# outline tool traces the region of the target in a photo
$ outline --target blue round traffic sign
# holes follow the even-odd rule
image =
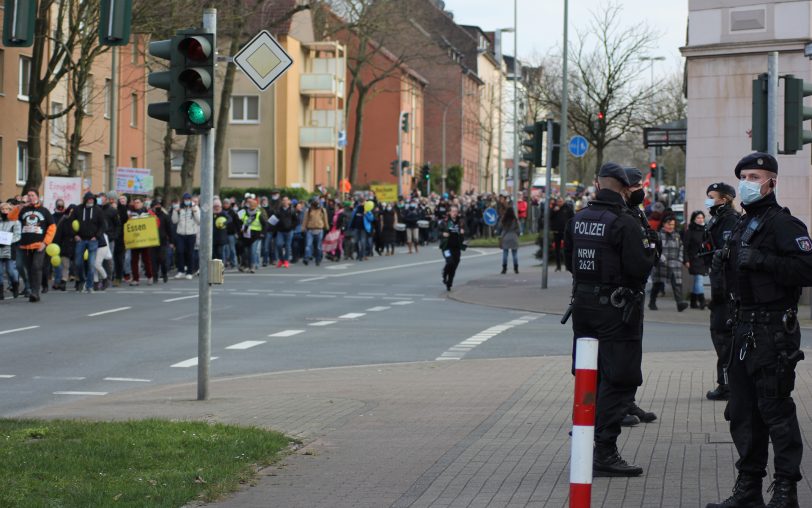
[[[498,216],[497,212],[494,208],[490,207],[485,209],[483,213],[483,219],[486,225],[491,226],[495,226],[498,220]]]
[[[582,157],[586,154],[588,147],[588,141],[583,136],[577,135],[570,139],[568,147],[569,151],[573,156],[578,158]]]

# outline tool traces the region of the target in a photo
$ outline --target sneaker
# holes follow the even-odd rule
[[[284,266],[285,262],[283,261],[278,261],[276,268],[282,268]]]
[[[316,266],[320,266],[321,262],[320,260],[316,260],[315,263]]]
[[[139,281],[135,280],[134,280],[129,283],[130,286],[139,286]]]
[[[152,278],[148,278],[147,281],[147,285],[151,286],[152,284],[153,286],[153,282],[154,282]]]
[[[192,280],[193,278],[192,274],[186,274],[185,278],[188,280]]]
[[[180,279],[184,277],[185,275],[185,273],[181,271],[179,271],[175,276],[174,278],[176,279]]]
[[[283,268],[289,268],[290,266],[290,265],[289,261],[285,261],[283,266],[285,267]]]
[[[163,282],[166,283],[168,282],[168,277],[165,273],[162,277]]]
[[[86,288],[85,291],[85,293],[90,294],[94,292],[94,290],[90,288]]]
[[[303,259],[302,261],[305,266],[308,266],[309,262],[307,259]]]

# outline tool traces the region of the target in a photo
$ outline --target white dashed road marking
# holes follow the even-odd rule
[[[542,316],[525,316],[500,325],[496,325],[474,335],[450,348],[439,357],[435,361],[459,360],[463,358],[468,352],[495,336],[514,327],[523,325]]]
[[[188,296],[175,298],[167,299],[163,300],[163,302],[167,303],[184,300],[195,298],[199,298],[197,294],[196,294]]]
[[[55,395],[64,395],[85,396],[103,396],[108,394],[108,392],[101,392],[79,391],[57,391],[52,393]]]
[[[334,324],[338,321],[334,321],[326,320],[324,321],[320,321],[314,322],[309,324],[309,326],[320,327],[328,326],[332,324]]]
[[[0,331],[0,335],[8,334],[16,332],[25,331],[34,329],[39,328],[39,325],[33,325],[35,326],[30,326],[21,328],[13,329],[2,331]]]
[[[256,346],[261,345],[266,343],[266,341],[245,341],[243,342],[237,343],[227,347],[224,349],[239,350],[244,350],[249,349]]]
[[[289,337],[297,335],[305,332],[305,330],[285,330],[283,331],[268,335],[268,337]]]
[[[132,307],[127,306],[129,307],[122,307],[99,312],[93,313],[87,315],[88,317],[92,317],[113,313],[128,310],[132,308]]]
[[[193,367],[198,365],[198,358],[196,357],[171,365],[171,367],[176,368],[184,368]],[[213,361],[219,358],[219,357],[213,356],[209,359]]]
[[[373,307],[365,310],[368,312],[378,312],[387,310],[391,309],[391,307],[385,306],[376,306],[378,307]]]
[[[339,319],[355,319],[363,316],[367,314],[363,313],[348,313],[340,316],[339,315]]]
[[[409,305],[415,302],[411,301],[394,301],[396,302],[391,302],[391,305],[396,305],[400,306]]]
[[[112,377],[108,377],[104,378],[105,381],[124,382],[131,382],[148,383],[152,381],[148,379],[133,378],[113,377]]]
[[[10,379],[16,377],[16,375],[0,375],[0,379]]]
[[[77,381],[84,380],[87,378],[76,376],[77,377],[67,376],[63,377],[55,376],[34,376],[33,379],[40,380],[50,380],[73,381]]]

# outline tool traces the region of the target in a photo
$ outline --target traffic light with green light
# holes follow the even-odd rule
[[[803,98],[812,94],[812,83],[805,83],[803,79],[796,78],[793,74],[785,76],[784,131],[784,146],[782,154],[793,154],[803,149],[803,145],[812,143],[812,131],[804,130],[804,122],[812,118],[812,108],[804,106]]]
[[[421,175],[423,179],[428,181],[430,178],[430,167],[428,164],[424,164],[421,168]]]
[[[534,124],[525,126],[522,130],[530,136],[522,141],[522,145],[530,150],[522,152],[522,160],[526,161],[537,167],[541,167],[542,163],[542,151],[543,135],[546,122],[535,122]]]
[[[169,61],[169,71],[149,73],[148,84],[168,91],[168,102],[148,104],[148,116],[167,122],[179,134],[193,135],[202,134],[212,129],[214,125],[213,113],[215,108],[214,91],[214,73],[215,51],[214,34],[194,29],[181,31],[169,40],[150,42],[149,52],[152,56]]]

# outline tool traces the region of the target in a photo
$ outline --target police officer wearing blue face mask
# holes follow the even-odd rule
[[[717,387],[707,392],[706,397],[710,400],[727,400],[729,395],[728,383],[725,379],[725,370],[729,360],[732,340],[732,332],[729,322],[732,316],[728,302],[723,266],[721,262],[711,263],[709,275],[711,285],[710,316],[710,334],[717,356]],[[706,191],[707,198],[705,202],[711,217],[705,225],[704,254],[722,256],[724,247],[739,219],[739,215],[732,204],[737,192],[731,185],[721,182],[711,184]]]
[[[803,446],[795,405],[791,396],[795,382],[795,367],[804,356],[800,349],[800,332],[797,319],[797,309],[802,286],[812,286],[812,243],[805,225],[777,203],[775,189],[777,185],[778,165],[774,157],[765,153],[753,153],[743,158],[734,169],[739,182],[739,192],[745,212],[731,234],[723,256],[728,291],[732,294],[734,307],[732,348],[727,371],[730,393],[728,412],[731,434],[739,455],[737,480],[730,498],[718,504],[708,504],[707,508],[725,508],[745,506],[763,506],[762,479],[766,474],[768,447],[771,440],[774,453],[774,480],[769,508],[799,507],[796,483],[802,479],[800,468]]]

